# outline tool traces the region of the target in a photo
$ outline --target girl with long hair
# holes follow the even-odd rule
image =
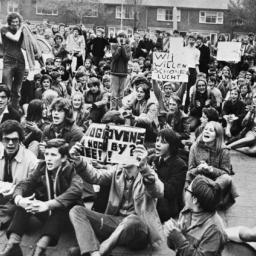
[[[224,132],[222,127],[220,123],[213,121],[206,124],[202,133],[197,139],[195,143],[191,146],[189,157],[189,167],[187,175],[187,181],[190,182],[199,174],[203,175],[216,181],[220,186],[222,190],[222,196],[223,205],[226,203],[234,202],[234,200],[238,195],[235,190],[232,180],[231,175],[233,174],[232,169],[230,158],[230,150],[225,146],[224,141]]]
[[[37,99],[33,99],[29,104],[27,110],[27,114],[24,118],[21,123],[23,128],[24,128],[24,134],[25,136],[24,145],[33,152],[37,157],[38,153],[38,146],[42,136],[42,132],[44,128],[47,124],[43,118],[43,104],[42,100]]]
[[[87,119],[89,116],[89,112],[86,112],[85,110],[84,101],[84,97],[82,93],[80,92],[74,92],[72,96],[71,97],[71,102],[73,110],[73,118],[75,122],[76,125],[80,127],[84,130],[87,128],[86,124],[85,124]]]
[[[216,108],[217,106],[217,102],[215,97],[211,91],[207,86],[207,81],[203,78],[199,78],[196,82],[194,89],[193,89],[191,94],[190,109],[190,122],[191,130],[193,130],[199,126],[200,122],[200,118],[202,115],[202,108],[211,106]]]

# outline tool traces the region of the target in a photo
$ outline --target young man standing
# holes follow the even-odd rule
[[[185,55],[186,57],[189,70],[189,76],[187,86],[186,98],[185,103],[185,112],[187,113],[190,102],[190,88],[195,84],[197,76],[198,73],[199,75],[199,68],[200,52],[195,46],[196,40],[195,36],[192,34],[188,36],[188,44],[185,51]]]
[[[204,44],[203,40],[204,40],[202,36],[198,35],[197,38],[197,48],[200,52],[199,67],[199,71],[208,75],[208,71],[210,60],[210,51],[209,47]]]
[[[118,110],[122,105],[122,99],[124,95],[124,89],[127,76],[128,72],[128,62],[131,56],[131,51],[130,47],[127,43],[127,36],[125,32],[121,31],[119,31],[117,35],[117,39],[118,43],[113,45],[112,46],[112,52],[111,75],[111,86],[112,90],[111,103],[111,109],[114,110]]]
[[[19,110],[20,91],[23,78],[25,70],[25,62],[21,47],[23,40],[23,35],[22,31],[23,27],[21,23],[22,23],[22,17],[17,13],[12,13],[8,15],[7,20],[8,26],[1,27],[1,38],[0,43],[2,40],[3,48],[3,82],[7,85],[11,92],[11,101],[12,105],[15,109]]]
[[[105,54],[105,50],[109,45],[109,43],[107,39],[103,37],[103,32],[105,32],[101,29],[98,29],[96,32],[97,37],[93,39],[92,40],[89,46],[89,48],[88,50],[90,51],[93,62],[94,65],[98,66],[99,63],[103,58]]]
[[[164,185],[159,179],[156,174],[147,164],[147,152],[143,145],[138,145],[134,152],[140,162],[138,166],[133,164],[125,165],[116,165],[112,168],[104,171],[95,169],[87,162],[85,158],[78,156],[82,148],[82,143],[77,143],[70,149],[70,155],[74,160],[77,172],[83,179],[93,184],[104,185],[111,185],[108,203],[105,214],[100,213],[87,209],[82,206],[76,206],[70,210],[70,218],[75,230],[78,243],[81,255],[86,255],[97,256],[104,255],[117,245],[122,245],[134,250],[144,249],[149,243],[153,246],[159,245],[163,239],[162,232],[162,228],[159,217],[156,210],[156,199],[163,196],[164,192]],[[77,255],[77,251],[73,250],[70,255]],[[98,238],[103,242],[99,245]]]

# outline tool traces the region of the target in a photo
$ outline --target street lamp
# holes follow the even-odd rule
[[[178,5],[176,0],[173,0],[173,30],[177,30],[178,26],[177,15],[178,15],[177,8]]]
[[[123,1],[125,0],[122,0],[121,5],[121,20],[120,29],[123,30],[123,9],[124,11],[123,7],[124,8],[123,4],[124,5]]]

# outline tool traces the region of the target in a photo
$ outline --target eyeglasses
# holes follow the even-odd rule
[[[20,140],[19,138],[15,138],[3,137],[2,139],[3,143],[8,144],[11,142],[14,144],[18,144]]]
[[[188,186],[187,188],[186,186],[185,191],[188,192],[193,195],[193,192],[192,191],[188,189]]]

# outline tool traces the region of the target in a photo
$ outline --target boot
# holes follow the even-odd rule
[[[79,247],[72,247],[69,249],[68,256],[81,256],[81,255]]]
[[[38,246],[36,246],[32,252],[33,253],[29,256],[46,256],[46,249]]]
[[[0,251],[0,256],[23,256],[22,251],[19,244],[17,243],[7,243],[3,251],[1,253]]]

